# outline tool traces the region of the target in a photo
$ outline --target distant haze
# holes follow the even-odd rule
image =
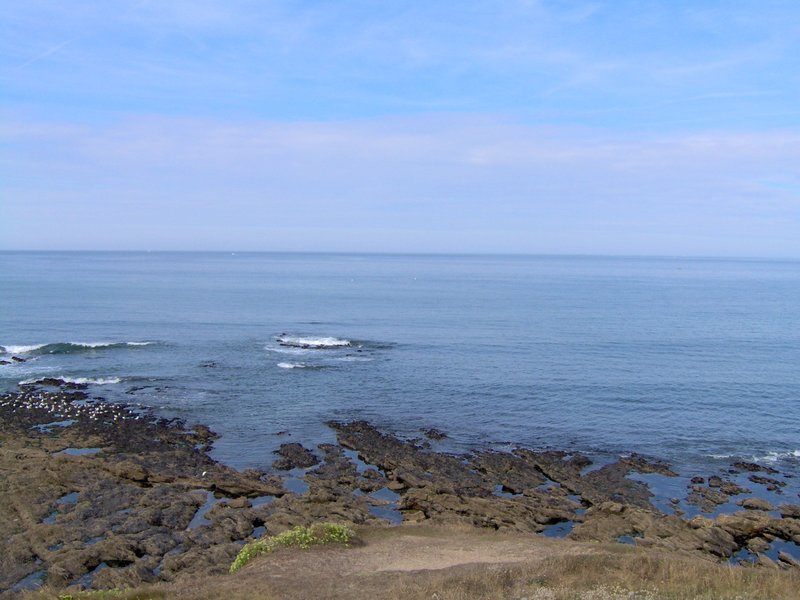
[[[800,257],[800,4],[788,1],[567,2],[545,1],[400,3],[346,2],[169,1],[44,3],[8,0],[0,29],[0,249],[231,250],[606,254]]]

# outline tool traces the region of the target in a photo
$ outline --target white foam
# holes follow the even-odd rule
[[[302,348],[288,347],[284,347],[264,346],[264,349],[268,351],[281,354],[296,355],[305,355],[310,354],[311,350]]]
[[[69,345],[88,348],[101,348],[117,346],[145,346],[153,344],[155,342],[146,341],[144,342],[68,342]]]
[[[103,385],[116,384],[120,383],[122,379],[118,377],[98,378],[91,378],[79,377],[77,378],[63,378],[67,383],[86,384]]]
[[[10,354],[25,354],[36,350],[44,347],[47,344],[36,344],[34,345],[16,345],[0,346],[5,353]]]
[[[786,459],[800,459],[800,450],[792,450],[794,451],[780,452],[770,452],[764,456],[759,457],[753,456],[753,462],[765,462],[773,464]]]
[[[276,365],[280,368],[285,369],[307,368],[309,366],[303,363],[295,363],[281,362]]]
[[[67,342],[63,344],[59,342],[43,344],[23,345],[12,345],[0,346],[0,352],[8,354],[26,354],[50,346],[57,346],[62,345],[86,348],[103,348],[123,345],[136,347],[141,346],[146,346],[154,344],[156,342],[148,341],[116,342],[107,342]]]
[[[333,337],[311,337],[279,336],[276,339],[280,344],[293,347],[320,349],[326,348],[347,347],[352,345],[352,341]]]
[[[107,385],[120,383],[122,379],[117,377],[101,378],[73,377],[59,376],[55,376],[51,378],[60,380],[66,383],[79,384]],[[29,385],[38,383],[45,378],[37,378],[23,381],[20,382],[20,385]]]

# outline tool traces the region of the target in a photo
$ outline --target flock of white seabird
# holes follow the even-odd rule
[[[51,415],[56,418],[68,420],[87,420],[104,422],[110,424],[114,422],[125,420],[139,420],[142,416],[126,407],[88,400],[76,401],[66,394],[58,392],[50,392],[38,390],[24,390],[18,393],[8,393],[0,396],[0,409],[15,411],[40,411]]]

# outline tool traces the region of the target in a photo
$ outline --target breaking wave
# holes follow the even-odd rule
[[[56,377],[52,377],[31,379],[20,382],[20,385],[32,385],[46,381],[59,380],[68,384],[83,384],[102,385],[117,384],[122,382],[122,379],[118,377],[98,378],[80,377],[73,377],[60,376]]]
[[[794,451],[780,452],[770,452],[763,456],[759,457],[753,457],[754,462],[776,463],[781,461],[795,459],[800,459],[800,450],[792,450]]]
[[[317,370],[325,368],[323,365],[315,365],[304,363],[299,363],[281,362],[276,364],[278,368],[285,369],[298,369]]]
[[[46,346],[46,344],[39,344],[37,345],[18,345],[0,346],[0,353],[9,354],[28,354],[40,349]]]
[[[744,455],[739,453],[707,454],[710,458],[718,460],[729,459],[734,459],[747,460],[756,463],[765,463],[772,464],[788,460],[800,460],[800,449],[796,450],[783,452],[769,452],[764,455]]]
[[[293,348],[310,349],[329,349],[338,348],[351,347],[355,344],[350,340],[331,337],[311,337],[291,336],[283,334],[276,337],[276,341],[282,346]]]
[[[156,343],[151,341],[127,341],[125,342],[64,342],[30,345],[10,345],[0,346],[0,353],[5,354],[41,355],[52,354],[72,354],[82,352],[94,351],[102,349],[113,349],[148,346]]]

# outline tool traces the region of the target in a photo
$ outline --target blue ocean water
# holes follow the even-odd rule
[[[420,428],[436,427],[449,433],[448,448],[531,446],[583,450],[598,454],[634,451],[669,460],[684,471],[707,469],[738,456],[778,465],[786,472],[800,474],[800,263],[788,261],[635,258],[219,253],[48,253],[0,252],[0,343],[5,350],[0,359],[18,355],[28,362],[0,366],[0,387],[12,390],[20,381],[55,376],[90,382],[92,392],[116,401],[146,405],[193,422],[206,423],[221,434],[213,456],[237,467],[268,467],[279,444],[291,439],[311,444],[332,440],[326,420],[363,418],[405,435],[419,435]]]

